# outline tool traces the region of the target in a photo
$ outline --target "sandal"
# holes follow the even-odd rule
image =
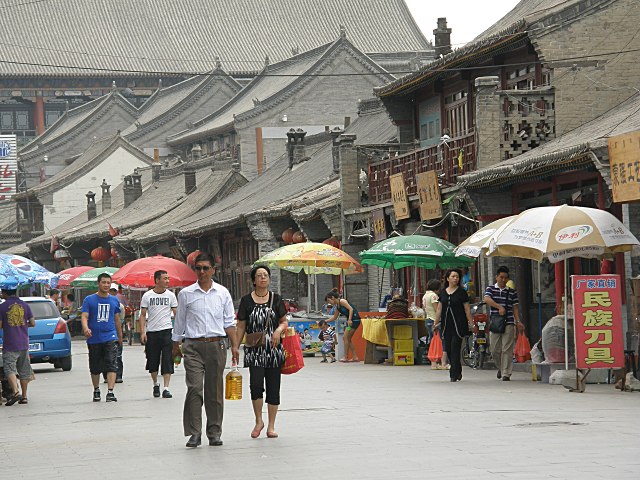
[[[264,423],[263,422],[260,428],[257,427],[259,426],[254,427],[254,428],[251,433],[251,438],[258,438],[261,432],[264,427]]]
[[[28,404],[28,400],[27,397],[23,397],[22,399],[18,401],[18,404]]]
[[[349,363],[349,360],[345,358],[341,358],[339,361],[343,363]]]
[[[356,358],[354,359],[349,360],[350,363],[359,363],[360,361],[360,360]]]
[[[268,438],[278,438],[278,434],[274,431],[267,431],[267,434],[266,434]]]

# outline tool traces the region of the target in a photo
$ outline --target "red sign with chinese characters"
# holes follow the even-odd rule
[[[576,364],[578,369],[601,368],[624,368],[624,343],[622,323],[622,316],[621,281],[619,275],[575,275],[571,277],[575,320],[574,326],[576,350]]]

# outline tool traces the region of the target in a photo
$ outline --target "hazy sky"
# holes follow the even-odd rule
[[[437,28],[437,17],[447,17],[448,27],[452,29],[452,39],[453,49],[457,48],[470,41],[476,36],[484,31],[508,12],[517,4],[520,0],[405,0],[414,18],[428,40],[433,40],[433,29]]]

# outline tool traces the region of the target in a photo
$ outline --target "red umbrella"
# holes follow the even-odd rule
[[[76,266],[62,271],[58,273],[59,277],[59,281],[57,285],[57,289],[64,289],[71,288],[70,282],[76,279],[80,275],[85,272],[93,269],[95,267],[87,266]]]
[[[155,286],[154,273],[159,270],[167,271],[170,278],[170,287],[182,287],[190,285],[196,282],[197,278],[195,272],[188,266],[184,263],[177,260],[158,255],[132,261],[121,268],[113,276],[113,281],[122,285],[136,288],[151,287]]]

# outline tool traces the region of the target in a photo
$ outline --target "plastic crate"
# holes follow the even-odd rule
[[[397,325],[393,327],[393,336],[394,340],[411,339],[413,338],[413,331],[411,325]]]
[[[401,353],[406,352],[412,352],[413,350],[413,341],[414,340],[411,339],[407,340],[394,340],[394,351],[397,352]]]
[[[414,355],[411,351],[407,353],[394,353],[393,365],[398,366],[414,365]]]

